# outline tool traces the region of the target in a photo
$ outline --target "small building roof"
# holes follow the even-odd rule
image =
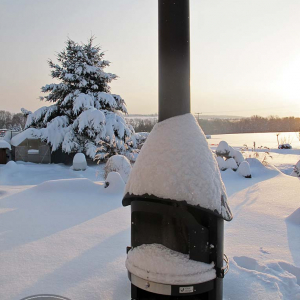
[[[0,139],[0,149],[7,149],[11,150],[11,145],[6,141],[2,139],[1,141]]]
[[[29,139],[38,139],[38,137],[39,133],[37,129],[33,128],[29,128],[14,136],[11,140],[11,145],[16,147],[17,146],[21,144],[24,140]]]

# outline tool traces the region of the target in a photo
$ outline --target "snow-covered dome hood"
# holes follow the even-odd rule
[[[158,123],[154,127],[142,148],[140,153],[130,174],[125,190],[125,196],[136,195],[134,196],[152,195],[160,198],[181,201],[186,201],[188,204],[210,210],[218,215],[228,221],[232,219],[232,215],[227,203],[227,199],[225,187],[222,181],[218,165],[208,145],[205,135],[192,114],[184,114],[186,115],[177,116]]]

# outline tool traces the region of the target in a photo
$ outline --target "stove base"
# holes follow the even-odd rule
[[[146,280],[128,272],[129,278],[132,284],[131,287],[131,300],[165,300],[169,299],[176,300],[178,299],[183,300],[205,300],[220,299],[216,298],[214,286],[217,279],[202,283],[198,284],[188,285],[174,285],[162,284]]]

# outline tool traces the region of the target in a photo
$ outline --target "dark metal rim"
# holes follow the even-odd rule
[[[125,206],[131,205],[131,202],[136,200],[141,201],[147,201],[152,200],[150,201],[156,202],[163,203],[167,205],[187,207],[191,207],[205,212],[213,215],[219,218],[223,219],[227,221],[231,221],[233,217],[229,208],[228,206],[229,213],[229,217],[227,218],[224,217],[216,210],[213,211],[202,207],[199,205],[193,205],[189,204],[184,200],[180,201],[169,199],[163,199],[158,197],[154,195],[145,194],[141,195],[136,195],[128,193],[126,193],[122,201],[122,205]]]

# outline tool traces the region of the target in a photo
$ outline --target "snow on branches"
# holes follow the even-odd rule
[[[23,110],[27,117],[26,128],[35,128],[40,130],[39,136],[52,146],[52,152],[60,148],[65,152],[83,152],[88,156],[92,158],[105,159],[114,154],[126,154],[131,151],[134,145],[131,138],[134,133],[133,128],[126,124],[123,114],[127,113],[125,102],[119,95],[111,94],[109,84],[118,77],[114,74],[105,72],[104,68],[110,65],[109,61],[103,59],[104,54],[99,47],[93,45],[93,37],[85,44],[79,44],[69,39],[66,43],[66,48],[57,55],[58,64],[49,61],[52,78],[61,82],[44,85],[41,90],[48,95],[39,98],[53,105],[41,107],[33,113]]]

